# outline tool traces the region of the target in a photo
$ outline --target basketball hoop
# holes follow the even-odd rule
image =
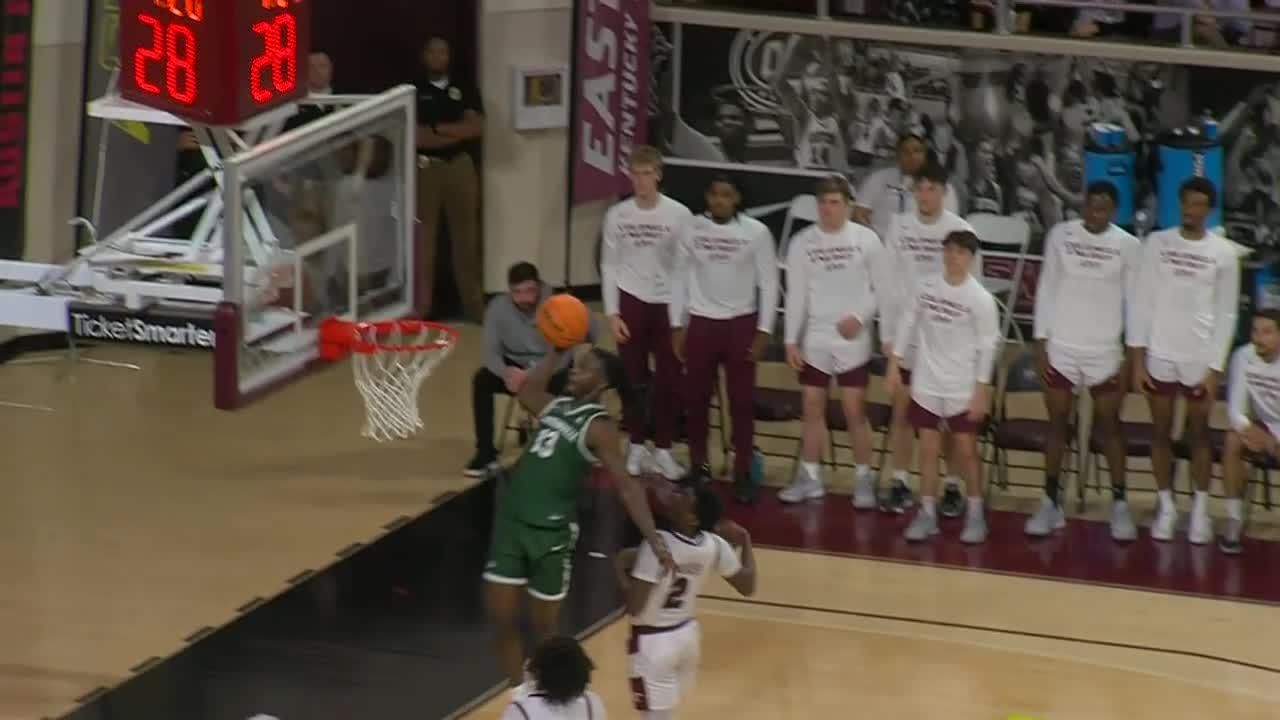
[[[417,401],[420,386],[426,377],[447,357],[457,344],[458,332],[445,324],[414,320],[398,320],[374,322],[354,322],[331,318],[320,325],[320,357],[327,361],[336,361],[351,354],[356,387],[365,401],[366,419],[362,434],[378,442],[410,437],[423,427]]]

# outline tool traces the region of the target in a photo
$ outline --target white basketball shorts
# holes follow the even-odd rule
[[[1179,385],[1185,388],[1194,388],[1200,385],[1205,379],[1209,371],[1208,363],[1196,362],[1177,362],[1148,354],[1146,360],[1147,373],[1153,381],[1166,385]]]
[[[846,340],[833,330],[807,333],[802,342],[802,350],[806,364],[827,375],[834,377],[866,365],[871,358],[870,330],[864,327],[858,336],[851,340]]]
[[[691,620],[671,628],[632,626],[628,647],[632,696],[635,709],[639,711],[664,711],[674,709],[682,695],[691,691],[696,681],[696,675],[700,654],[700,631],[696,621]]]
[[[1084,350],[1063,346],[1050,341],[1047,348],[1048,361],[1052,369],[1067,383],[1076,389],[1098,387],[1115,377],[1124,362],[1123,350],[1118,346],[1100,350]]]

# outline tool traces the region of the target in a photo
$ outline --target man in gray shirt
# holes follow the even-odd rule
[[[549,352],[550,347],[537,328],[535,322],[537,307],[551,295],[551,290],[541,282],[537,268],[529,262],[520,262],[511,266],[508,272],[508,292],[494,297],[488,304],[483,321],[483,363],[473,377],[472,395],[476,453],[465,469],[465,474],[474,477],[482,475],[488,467],[498,460],[494,440],[494,395],[515,395],[525,381],[528,371]],[[563,390],[568,375],[567,364],[551,378],[548,388],[551,393],[558,394]],[[597,335],[594,318],[587,337],[592,343]]]

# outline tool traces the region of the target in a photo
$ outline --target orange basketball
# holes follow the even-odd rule
[[[537,328],[553,347],[563,350],[584,342],[587,338],[590,322],[590,312],[583,302],[570,294],[556,294],[547,299],[538,309],[536,321]]]

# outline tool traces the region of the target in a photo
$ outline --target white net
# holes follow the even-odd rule
[[[352,362],[356,386],[365,402],[366,417],[362,435],[378,442],[384,442],[411,437],[423,427],[418,405],[418,397],[421,384],[452,351],[457,341],[455,332],[447,327],[411,322],[392,322],[350,326],[360,339],[355,345]]]

